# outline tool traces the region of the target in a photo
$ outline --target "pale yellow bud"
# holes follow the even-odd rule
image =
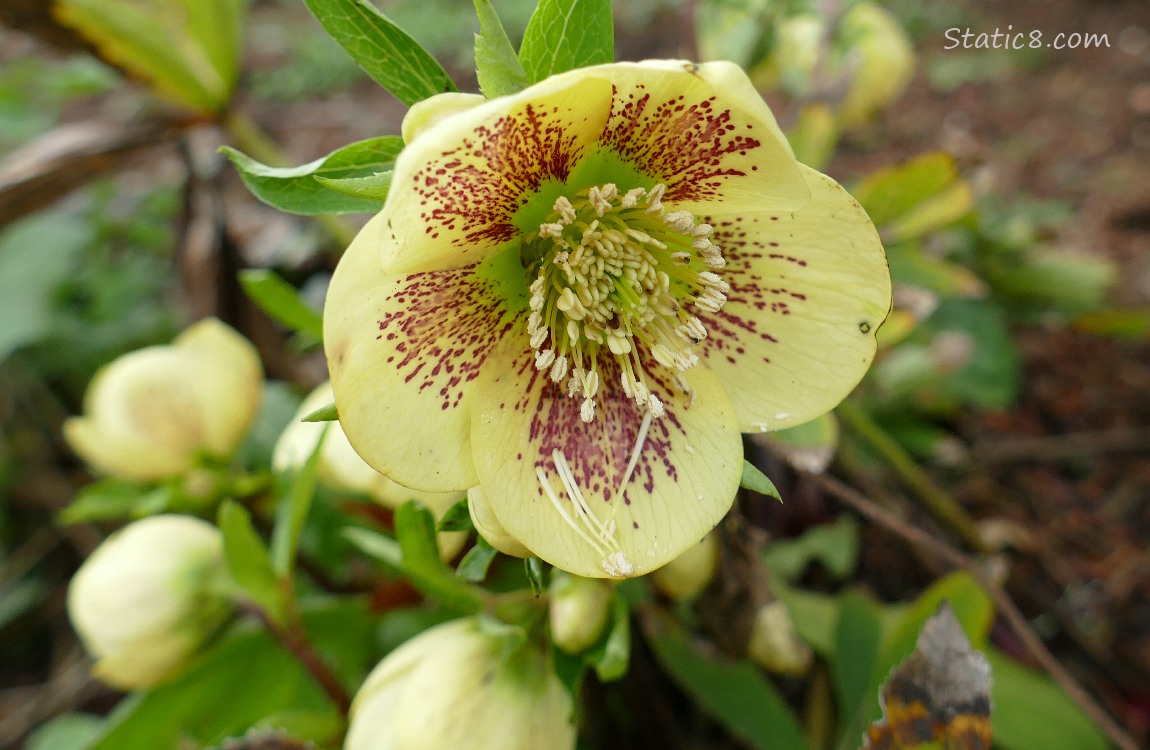
[[[653,582],[658,589],[673,599],[685,599],[697,596],[708,584],[714,576],[718,563],[719,542],[715,531],[711,531],[697,544],[688,549],[681,555],[652,573]]]
[[[380,662],[367,678],[353,702],[344,750],[394,750],[404,748],[427,750],[569,750],[575,747],[575,729],[572,723],[573,704],[570,695],[552,671],[548,657],[529,643],[516,648],[503,631],[507,627],[468,618],[435,626],[402,645]]]
[[[70,418],[64,424],[64,436],[74,451],[100,472],[132,480],[157,480],[177,476],[192,468],[201,453],[225,459],[231,456],[247,432],[260,405],[263,373],[258,354],[250,343],[231,328],[212,318],[188,328],[170,346],[152,346],[126,354],[97,372],[85,395],[83,416]]]
[[[848,65],[853,66],[849,89],[839,109],[838,115],[842,128],[854,128],[863,124],[902,95],[914,74],[915,60],[913,45],[899,23],[888,11],[871,2],[859,2],[842,17],[837,35],[848,47]]]
[[[611,586],[603,580],[586,578],[555,570],[550,584],[549,611],[552,639],[556,646],[567,653],[576,654],[595,644],[601,636],[607,623],[612,594]]]
[[[161,515],[134,522],[108,538],[87,559],[71,581],[68,592],[68,611],[74,627],[95,662],[93,674],[105,683],[127,690],[153,687],[177,675],[231,611],[220,581],[225,569],[222,536],[215,526],[190,516]]]
[[[747,656],[770,672],[778,674],[801,675],[806,673],[810,666],[812,658],[810,648],[799,638],[788,610],[782,601],[775,601],[760,607],[753,621],[751,634],[747,649]]]
[[[420,500],[437,519],[465,496],[465,492],[430,492],[410,489],[391,480],[364,462],[348,441],[338,421],[326,422],[303,422],[301,418],[335,401],[330,383],[324,383],[311,392],[301,404],[295,416],[280,436],[273,453],[273,468],[278,471],[301,468],[314,451],[326,427],[327,433],[320,452],[317,475],[321,482],[334,489],[368,496],[384,507],[395,508],[412,499]],[[451,532],[437,535],[441,554],[446,560],[454,557],[466,540],[466,534]]]

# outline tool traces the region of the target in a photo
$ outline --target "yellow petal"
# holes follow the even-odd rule
[[[496,342],[518,324],[508,309],[524,308],[522,272],[515,252],[495,257],[482,264],[445,271],[399,276],[385,275],[377,253],[387,234],[383,227],[387,215],[381,214],[370,221],[345,253],[331,281],[324,316],[326,353],[341,425],[350,443],[369,465],[402,485],[429,491],[463,490],[478,483],[470,452],[470,400],[472,384]],[[520,291],[504,289],[506,274],[519,279]]]
[[[530,550],[523,546],[517,539],[506,532],[491,508],[485,492],[481,486],[475,486],[468,491],[468,508],[474,527],[483,538],[498,550],[510,556],[524,558],[533,556]]]
[[[719,200],[725,211],[735,212],[768,208],[793,211],[807,201],[808,193],[790,148],[773,115],[741,68],[729,62],[712,62],[698,65],[681,61],[648,61],[640,63],[622,63],[585,69],[577,73],[609,77],[613,87],[611,117],[599,139],[599,148],[616,154],[637,171],[667,185],[664,201],[678,210],[707,211]]]
[[[728,262],[721,275],[731,288],[726,305],[715,315],[701,315],[709,336],[704,341],[702,358],[723,383],[743,431],[765,431],[801,424],[833,408],[854,388],[872,361],[876,347],[875,334],[890,308],[891,292],[889,273],[880,240],[862,208],[830,178],[802,167],[812,195],[810,203],[795,213],[774,212],[707,217],[715,227],[715,238]]]
[[[513,221],[514,216],[545,183],[564,182],[601,129],[610,101],[610,83],[603,79],[567,75],[549,79],[519,93],[449,114],[422,131],[396,161],[390,191],[382,213],[393,218],[384,225],[389,241],[383,247],[384,266],[390,272],[432,271],[476,263],[511,243],[520,233]]]
[[[652,420],[624,494],[619,492],[644,420],[641,412],[616,384],[618,376],[611,361],[604,364],[594,421],[586,424],[580,420],[581,399],[570,397],[534,367],[526,342],[508,341],[507,349],[518,349],[518,356],[496,357],[481,377],[472,430],[475,463],[487,500],[503,528],[536,555],[566,571],[588,577],[622,577],[640,575],[666,563],[694,544],[721,519],[732,503],[741,473],[742,446],[733,412],[715,376],[700,368],[689,373],[695,403],[658,383],[665,402],[666,416]],[[567,492],[557,467],[564,460],[595,521],[580,512]],[[540,468],[558,499],[553,502],[537,476]],[[591,531],[596,523],[614,527],[610,534]]]
[[[481,95],[456,92],[446,92],[418,102],[409,109],[402,122],[401,133],[405,144],[409,146],[421,135],[435,125],[449,117],[485,103],[487,99]]]

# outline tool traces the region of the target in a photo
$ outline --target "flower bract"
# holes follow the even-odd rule
[[[557,75],[506,98],[435,97],[412,108],[404,125],[406,148],[397,161],[387,202],[348,249],[332,280],[325,312],[325,344],[340,420],[350,442],[369,464],[402,485],[442,491],[479,487],[488,526],[559,568],[587,577],[626,577],[654,570],[699,541],[731,506],[742,473],[741,433],[797,425],[833,407],[855,386],[874,356],[875,332],[890,306],[890,283],[881,244],[864,211],[833,180],[797,164],[770,111],[741,70],[732,64],[652,61],[595,66]]]

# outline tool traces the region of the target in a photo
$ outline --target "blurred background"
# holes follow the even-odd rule
[[[884,234],[895,283],[895,305],[874,370],[844,408],[811,429],[749,444],[749,454],[779,485],[785,505],[742,504],[742,514],[771,544],[834,524],[845,509],[816,477],[841,477],[888,510],[978,556],[1056,657],[1140,743],[1150,739],[1150,78],[1150,5],[1140,0],[1049,0],[880,3],[881,17],[849,17],[851,3],[654,0],[617,4],[616,58],[732,58],[749,68],[801,157],[852,189]],[[198,83],[163,55],[116,41],[98,20],[98,2],[6,0],[0,11],[0,747],[18,748],[44,721],[71,712],[106,713],[120,696],[94,680],[65,615],[65,586],[78,565],[115,525],[116,512],[59,515],[93,478],[61,439],[61,421],[80,411],[85,388],[99,366],[132,349],[168,341],[192,320],[216,315],[255,342],[274,387],[252,449],[266,451],[304,393],[327,377],[317,342],[270,317],[237,279],[243,269],[271,269],[317,312],[340,250],[369,214],[350,213],[319,218],[288,214],[255,198],[219,148],[229,144],[272,167],[305,164],[358,139],[397,133],[405,108],[362,73],[298,0],[254,0],[242,21],[234,82]],[[860,587],[884,603],[911,599],[950,567],[894,532],[848,513],[849,529],[832,545],[849,557],[846,566],[830,564],[812,545],[789,583],[825,593]],[[476,25],[471,3],[458,0],[386,0],[377,5],[439,58],[462,90],[476,90],[470,49]],[[637,647],[631,677],[612,692],[596,693],[606,714],[651,703],[651,718],[598,727],[603,747],[680,747],[684,720],[660,712],[683,701],[674,686],[649,693],[652,656]],[[1058,33],[1106,35],[1105,47],[976,48],[977,35],[1008,27],[1052,41]],[[513,39],[521,33],[534,6],[528,0],[494,2]],[[1009,628],[996,622],[990,637],[998,648],[1025,663],[1034,659]],[[743,747],[720,729],[695,726],[696,747]],[[808,682],[790,677],[783,690],[794,706],[809,709]],[[178,24],[156,38],[177,51],[191,42]],[[970,30],[970,49],[949,40]]]

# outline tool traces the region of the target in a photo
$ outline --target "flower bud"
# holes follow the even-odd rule
[[[549,606],[552,640],[557,647],[570,654],[576,654],[595,644],[602,634],[607,622],[612,593],[611,586],[602,580],[581,577],[555,570],[551,581]]]
[[[575,748],[575,729],[571,722],[573,707],[570,695],[551,670],[548,658],[530,644],[517,646],[496,626],[472,617],[438,625],[413,638],[383,659],[368,677],[353,702],[344,750],[389,750],[396,748],[419,750],[566,750]]]
[[[799,675],[805,674],[810,667],[812,656],[810,648],[799,638],[788,610],[782,601],[774,601],[761,607],[756,614],[752,626],[752,630],[747,649],[748,657],[769,671],[776,674]]]
[[[848,59],[853,57],[854,68],[848,91],[839,109],[839,121],[843,128],[853,128],[862,125],[902,95],[914,74],[915,56],[913,46],[897,20],[886,10],[872,2],[858,2],[841,19],[837,35],[848,47]]]
[[[222,536],[212,524],[189,516],[161,515],[134,522],[106,539],[88,558],[70,582],[67,607],[75,630],[96,662],[92,671],[98,679],[125,690],[153,687],[177,675],[231,611],[220,580],[225,570]]]
[[[152,346],[123,355],[96,373],[84,398],[84,416],[69,418],[64,424],[64,435],[71,448],[98,471],[130,480],[149,481],[177,476],[192,468],[201,453],[225,459],[230,457],[250,427],[260,403],[263,371],[255,348],[231,328],[212,318],[191,326],[168,346]]]
[[[697,544],[662,567],[653,572],[652,577],[654,585],[666,595],[674,599],[685,599],[695,597],[704,589],[714,576],[718,563],[718,539],[715,531],[711,531]]]
[[[418,499],[438,518],[465,496],[465,492],[429,492],[410,489],[393,481],[366,464],[349,443],[338,421],[326,422],[303,422],[301,418],[335,401],[330,383],[324,383],[311,392],[301,404],[294,419],[280,436],[273,453],[273,467],[278,471],[301,468],[315,449],[326,427],[327,431],[320,453],[316,476],[322,483],[336,490],[366,495],[385,507],[395,508],[411,499]],[[437,535],[441,553],[446,558],[454,557],[466,540],[466,534],[451,532]]]

